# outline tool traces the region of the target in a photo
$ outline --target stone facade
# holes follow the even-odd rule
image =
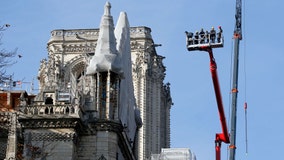
[[[162,61],[165,57],[161,56],[156,53],[155,45],[151,35],[151,29],[147,27],[129,27],[132,71],[132,79],[136,104],[138,108],[133,110],[133,115],[128,117],[135,117],[135,127],[133,128],[128,124],[122,123],[120,115],[121,102],[119,98],[120,84],[123,77],[111,71],[98,73],[91,75],[86,75],[86,70],[92,57],[97,54],[96,48],[99,37],[99,29],[52,30],[47,46],[48,54],[48,58],[42,60],[39,68],[38,77],[40,90],[38,94],[34,99],[32,104],[25,103],[25,99],[21,100],[17,114],[17,123],[21,124],[21,129],[19,130],[22,143],[20,147],[14,146],[12,150],[10,145],[17,144],[17,135],[6,134],[7,141],[0,139],[1,150],[6,147],[7,149],[6,160],[10,157],[15,159],[20,149],[23,158],[31,160],[36,159],[93,160],[101,159],[114,160],[126,160],[137,159],[142,160],[149,159],[151,155],[160,153],[161,149],[170,147],[170,110],[172,103],[169,83],[164,84],[165,73],[166,69]],[[142,120],[142,128],[140,123],[139,118]],[[129,110],[128,114],[132,114]]]
[[[172,105],[169,83],[165,84],[163,82],[165,75],[165,67],[162,62],[165,57],[158,55],[154,46],[154,42],[151,37],[150,32],[151,32],[150,28],[145,27],[141,28],[137,27],[136,32],[139,35],[133,36],[131,43],[132,47],[131,53],[132,51],[133,72],[133,79],[135,96],[139,107],[141,111],[143,125],[139,132],[138,154],[140,159],[145,159],[149,157],[153,153],[159,153],[162,148],[166,148],[170,147],[170,109]],[[139,37],[141,30],[144,30],[145,36]]]
[[[7,159],[12,158],[17,159],[21,159],[24,157],[22,156],[23,150],[23,137],[22,135],[20,123],[18,121],[18,115],[19,106],[24,105],[30,105],[32,101],[32,99],[36,96],[32,95],[28,95],[25,91],[0,91],[0,159]]]

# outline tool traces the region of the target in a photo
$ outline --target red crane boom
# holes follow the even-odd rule
[[[215,59],[213,55],[213,52],[211,47],[207,47],[203,49],[209,53],[210,61],[210,70],[214,87],[216,100],[219,114],[220,121],[222,129],[222,133],[217,133],[216,135],[215,142],[216,160],[220,160],[221,158],[221,143],[223,142],[228,144],[230,142],[229,138],[230,139],[227,127],[227,125],[224,110],[221,93],[218,77],[217,70],[217,65]]]

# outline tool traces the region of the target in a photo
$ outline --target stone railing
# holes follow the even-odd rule
[[[97,29],[76,29],[72,30],[53,30],[51,33],[51,37],[68,37],[72,36],[76,37],[76,35],[87,37],[94,36],[98,36],[99,32],[99,30]]]
[[[48,43],[50,43],[54,41],[68,42],[69,41],[96,41],[98,37],[99,33],[99,30],[97,29],[75,29],[71,30],[55,30],[51,31],[51,37]],[[82,37],[83,40],[79,40],[77,37],[77,36]]]
[[[73,105],[35,105],[31,106],[28,106],[23,109],[24,114],[33,115],[78,115],[78,107]]]
[[[72,30],[55,30],[51,31],[51,37],[49,41],[49,43],[53,42],[54,41],[66,41],[64,42],[71,41],[77,41],[79,40],[77,36],[81,37],[80,39],[84,41],[95,41],[98,39],[99,33],[99,29],[74,29]],[[151,35],[151,29],[147,27],[141,26],[137,27],[131,27],[130,30],[130,37],[133,38],[152,38]]]
[[[151,38],[149,39],[153,38],[151,36],[151,29],[147,27],[142,26],[140,27],[131,27],[130,30],[130,37],[133,38]]]

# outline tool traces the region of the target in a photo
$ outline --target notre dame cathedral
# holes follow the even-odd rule
[[[8,90],[0,90],[0,159],[9,160],[23,159],[28,160],[141,160],[150,159],[151,154],[159,154],[162,148],[170,148],[170,111],[172,104],[169,83],[164,83],[166,68],[163,64],[164,57],[157,54],[155,49],[156,45],[151,37],[151,29],[147,27],[130,27],[128,21],[126,13],[121,12],[115,27],[111,13],[111,5],[107,1],[101,21],[98,29],[53,30],[47,45],[48,57],[42,60],[38,70],[39,90],[38,95],[29,95],[26,91]]]

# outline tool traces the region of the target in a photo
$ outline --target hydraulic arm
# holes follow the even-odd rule
[[[226,143],[230,143],[228,130],[227,127],[226,121],[222,99],[219,83],[217,71],[217,65],[215,61],[215,59],[213,55],[212,48],[208,47],[204,49],[209,53],[210,61],[210,68],[213,84],[215,92],[216,99],[219,115],[222,129],[222,133],[218,133],[216,134],[215,143],[216,156],[216,160],[220,160],[221,158],[221,144],[222,142]]]
[[[216,160],[220,160],[221,158],[221,146],[222,142],[226,143],[230,143],[230,140],[228,131],[226,121],[222,99],[219,83],[217,72],[217,65],[214,58],[212,48],[218,48],[223,47],[223,42],[222,29],[220,25],[219,27],[219,31],[216,35],[216,33],[213,26],[211,29],[210,34],[204,34],[204,33],[203,29],[201,29],[200,33],[196,32],[193,38],[193,32],[185,32],[187,36],[187,47],[188,51],[195,51],[193,50],[205,51],[209,53],[210,63],[210,68],[215,94],[218,110],[222,129],[222,133],[217,133],[215,139]],[[205,33],[208,33],[207,30]]]

